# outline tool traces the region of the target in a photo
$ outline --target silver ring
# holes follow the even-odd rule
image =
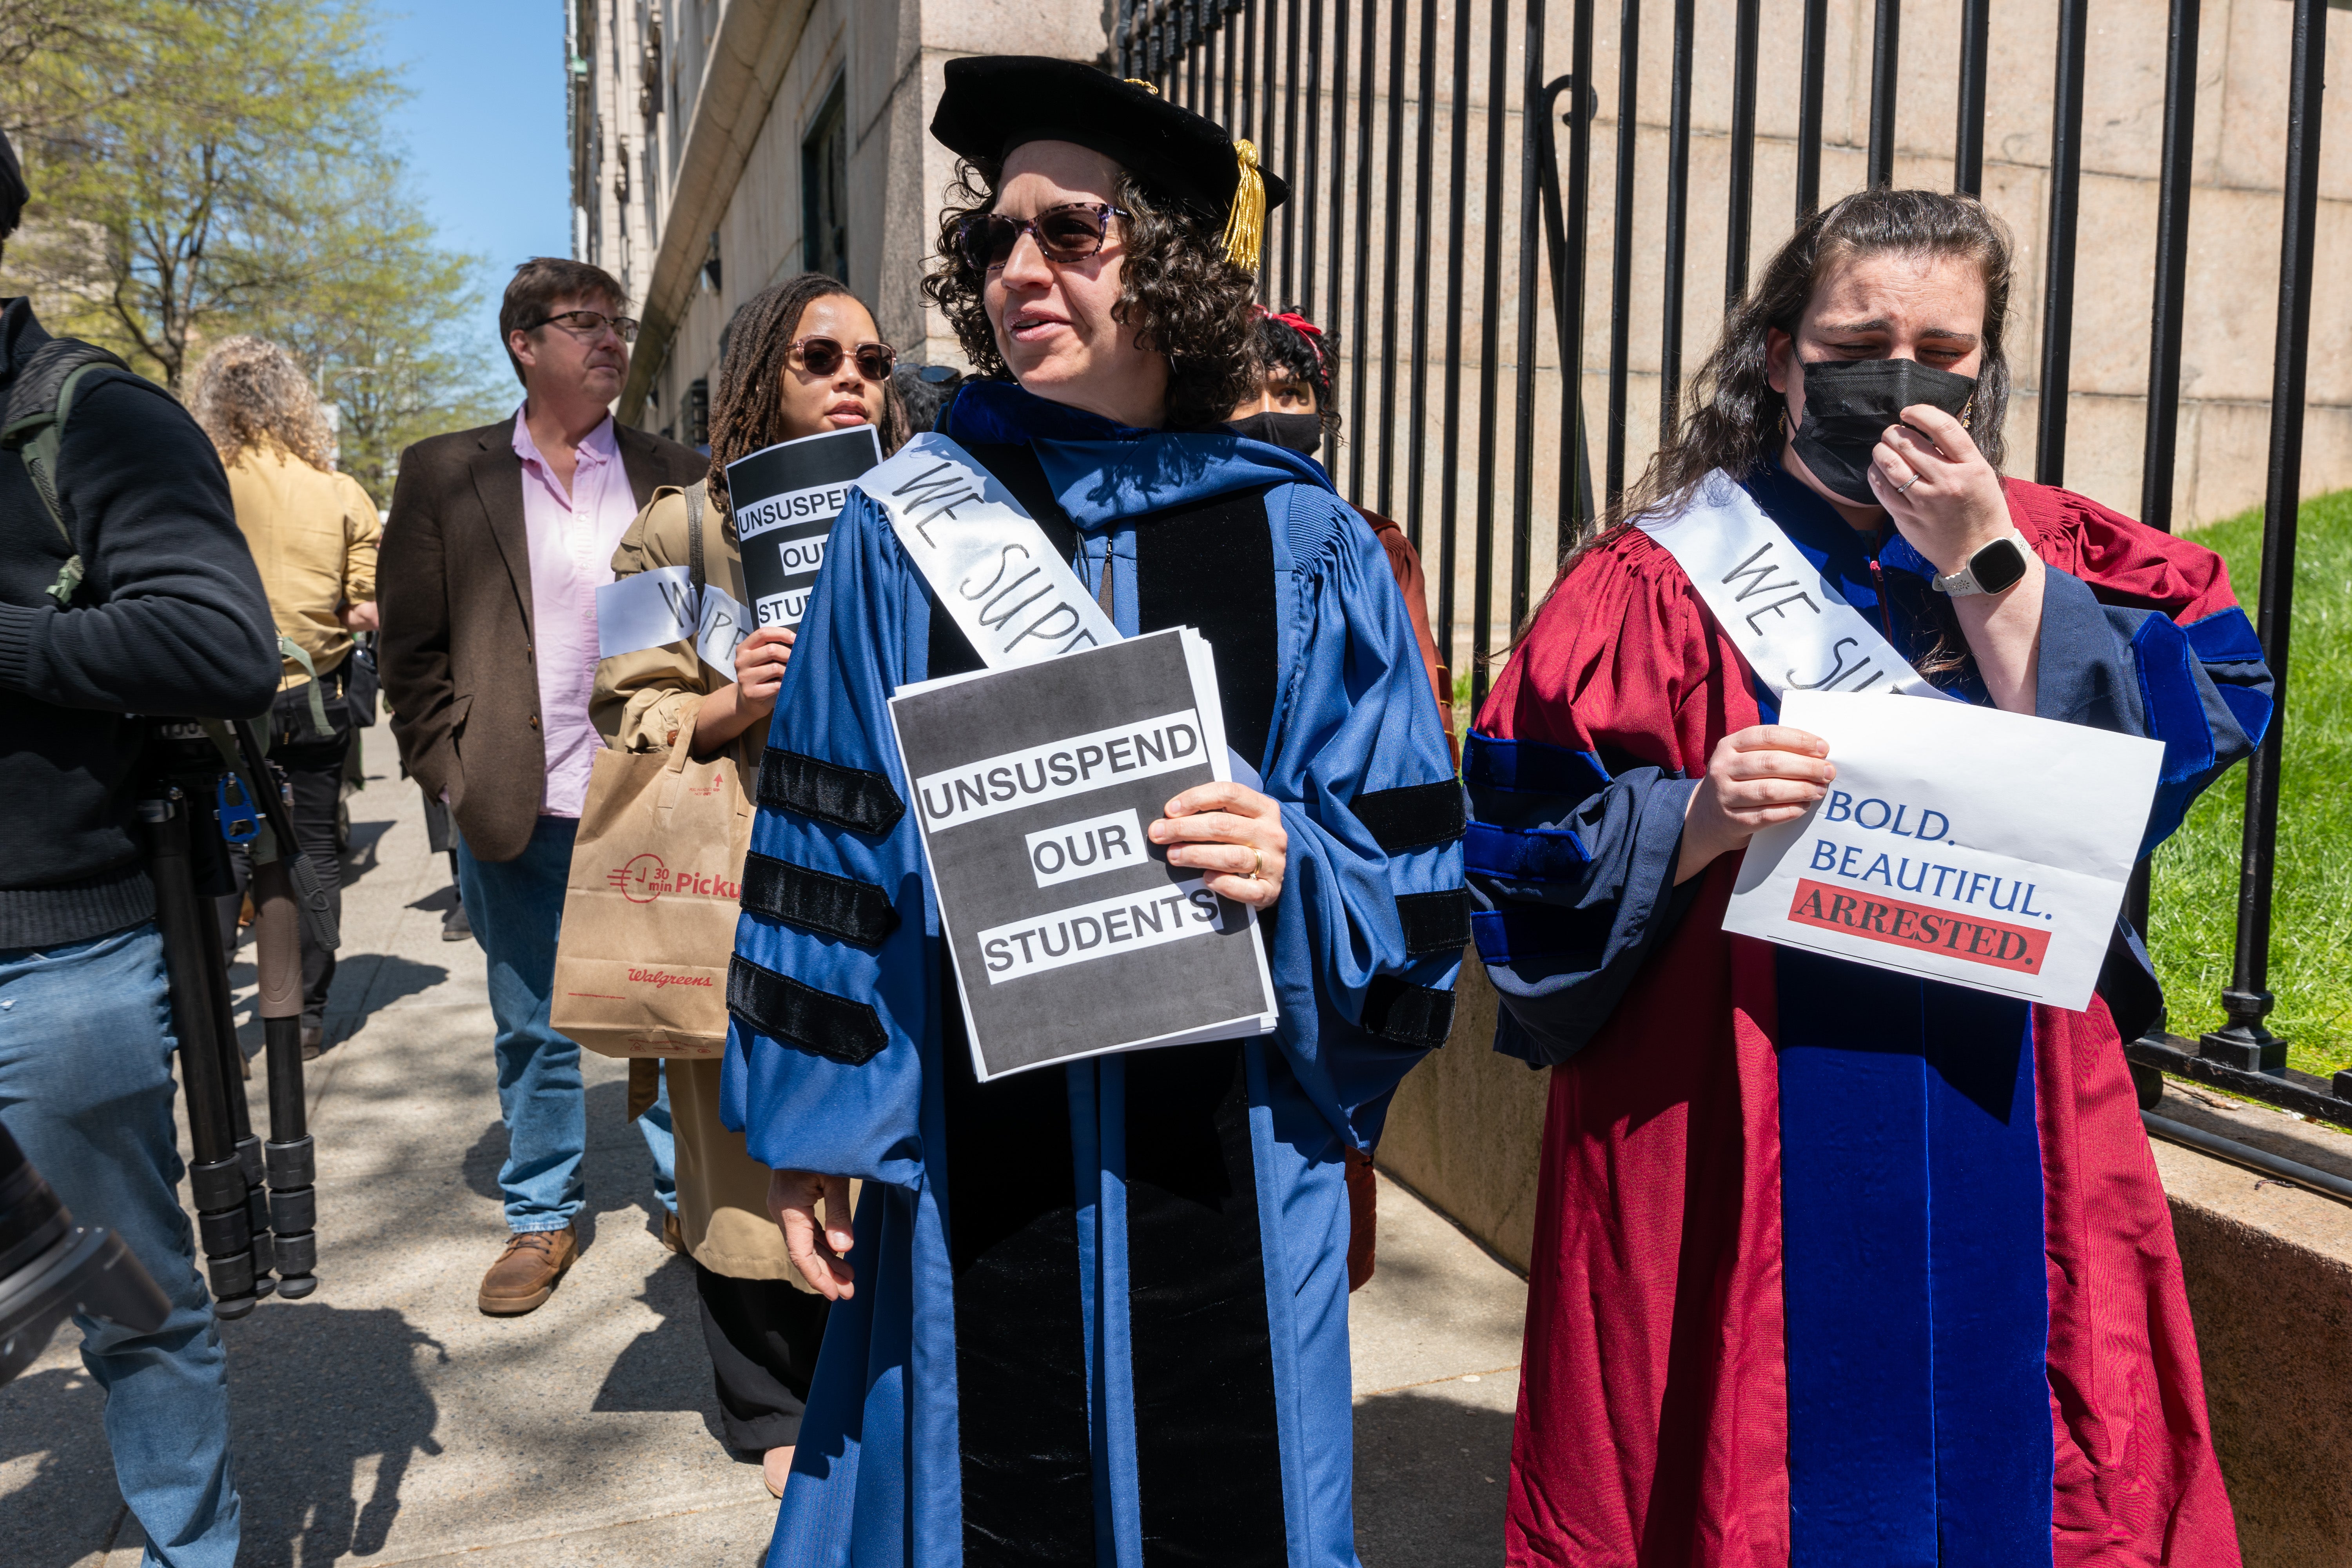
[[[1897,494],[1905,493],[1912,486],[1917,483],[1922,476],[1915,472],[1912,479],[1897,488]]]

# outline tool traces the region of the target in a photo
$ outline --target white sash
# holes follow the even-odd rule
[[[1108,646],[1122,639],[1112,623],[1012,495],[955,442],[940,434],[917,435],[894,456],[855,481],[886,512],[903,548],[990,669],[1015,668],[1086,647]]]
[[[1777,696],[1790,689],[1895,692],[1945,699],[1846,602],[1742,487],[1719,469],[1709,473],[1680,511],[1637,524],[1675,557],[1751,668]]]
[[[706,582],[698,625],[697,620],[688,565],[679,564],[636,574],[595,590],[600,659],[690,640],[702,660],[730,681],[734,679],[734,652],[754,626],[751,613],[724,590]]]

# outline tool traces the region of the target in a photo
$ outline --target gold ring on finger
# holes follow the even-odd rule
[[[1253,865],[1251,871],[1247,875],[1252,879],[1262,879],[1262,875],[1264,863],[1262,851],[1255,847],[1252,847]]]

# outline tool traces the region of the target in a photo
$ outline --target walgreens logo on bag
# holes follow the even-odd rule
[[[657,854],[649,852],[637,855],[623,865],[606,871],[607,886],[633,902],[650,903],[666,894],[682,894],[735,900],[740,899],[740,882],[723,874],[668,868]]]

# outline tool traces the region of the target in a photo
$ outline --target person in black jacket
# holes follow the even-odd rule
[[[180,1568],[227,1568],[237,1553],[240,1510],[230,1462],[225,1357],[178,1195],[171,1027],[162,939],[133,816],[147,725],[137,714],[252,718],[270,708],[279,664],[273,620],[210,441],[163,389],[126,372],[103,368],[81,380],[56,464],[63,533],[15,450],[0,451],[0,1120],[78,1219],[116,1229],[173,1303],[161,1329],[143,1334],[80,1316],[85,1367],[107,1396],[105,1416],[120,1489],[150,1541],[148,1562]],[[0,301],[0,400],[42,370],[36,358],[53,341],[21,298]],[[0,136],[0,241],[15,229],[27,194],[13,149]],[[61,605],[50,591],[75,555],[83,575]]]

